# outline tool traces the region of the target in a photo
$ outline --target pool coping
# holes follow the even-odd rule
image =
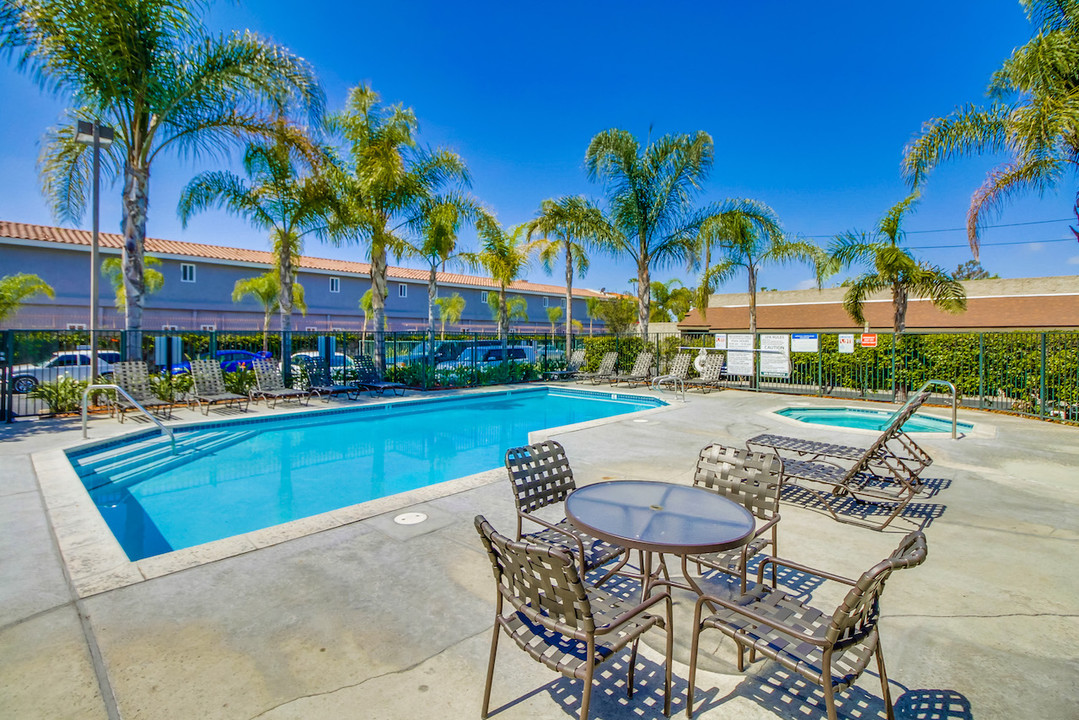
[[[819,405],[806,402],[789,401],[758,411],[758,415],[770,417],[793,427],[825,429],[874,437],[879,436],[882,431],[870,429],[809,423],[781,414],[780,411],[790,408],[809,408],[824,409]],[[997,436],[997,428],[993,424],[966,418],[960,419],[957,414],[959,421],[973,426],[968,432],[957,427],[957,438],[970,437],[990,438]],[[941,408],[930,408],[930,410],[940,410],[949,414],[929,413],[924,406],[916,412],[950,424],[951,416],[949,411]],[[950,437],[949,431],[908,431],[910,435],[922,438]],[[846,409],[864,412],[868,409],[849,404],[860,401],[847,399],[838,401],[846,404],[827,405],[828,409]],[[899,406],[889,406],[870,408],[876,410],[894,412]],[[960,415],[965,409],[959,408]]]
[[[31,460],[56,542],[77,597],[83,598],[135,584],[366,520],[503,480],[504,467],[495,468],[284,523],[136,561],[129,560],[68,459],[69,450],[77,455],[147,434],[145,427],[131,432],[97,441],[80,442],[67,447],[33,453]],[[476,388],[432,397],[386,399],[361,406],[307,409],[233,421],[214,419],[169,425],[174,429],[211,427],[224,424],[232,426],[306,415],[362,412],[388,405],[430,403],[483,394],[504,395],[535,391],[546,388],[578,394],[620,395],[629,398],[656,397],[624,390],[582,389],[546,384],[523,387]],[[536,442],[554,435],[575,432],[673,409],[675,405],[662,399],[665,404],[653,408],[567,425],[529,432],[529,442]]]

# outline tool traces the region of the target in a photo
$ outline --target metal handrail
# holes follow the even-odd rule
[[[82,438],[87,439],[88,409],[88,397],[91,390],[98,389],[112,389],[122,395],[159,427],[163,434],[169,435],[172,455],[177,455],[174,431],[159,420],[122,388],[114,384],[89,384],[83,393],[81,409],[82,431]]]
[[[919,389],[916,393],[921,393],[932,385],[944,385],[950,388],[951,392],[952,408],[952,424],[951,439],[957,439],[957,391],[956,386],[952,382],[945,380],[929,379]]]
[[[651,382],[651,390],[662,389],[663,382],[670,382],[672,385],[672,390],[677,393],[680,385],[681,395],[681,401],[685,403],[686,388],[684,379],[671,375],[665,375],[654,378]]]

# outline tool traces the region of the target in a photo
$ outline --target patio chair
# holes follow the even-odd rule
[[[623,559],[596,584],[601,585],[627,562],[629,553],[620,547],[593,537],[581,531],[565,518],[553,523],[538,517],[535,512],[549,506],[559,506],[577,487],[563,445],[551,440],[536,444],[513,448],[506,451],[505,461],[517,511],[517,541],[543,542],[567,550],[578,560],[580,577],[584,577],[589,572],[624,554]],[[541,530],[525,534],[523,524],[525,520],[540,526]]]
[[[693,482],[695,486],[711,490],[745,506],[758,519],[758,526],[751,541],[742,547],[722,552],[686,556],[686,561],[741,577],[741,592],[745,593],[747,584],[746,569],[748,560],[770,546],[772,555],[777,554],[777,530],[780,519],[779,502],[782,463],[777,455],[727,447],[719,444],[710,444],[700,451]],[[775,579],[773,566],[773,585]]]
[[[401,383],[386,381],[380,378],[377,370],[371,358],[363,355],[353,357],[356,367],[357,376],[354,383],[370,392],[371,396],[383,395],[386,390],[392,390],[394,395],[404,395],[407,387]]]
[[[243,402],[243,412],[247,411],[250,401],[250,396],[229,392],[226,388],[224,381],[223,372],[219,362],[213,359],[203,359],[190,361],[190,367],[193,389],[193,399],[195,403],[202,411],[204,415],[208,415],[211,405],[216,403],[235,404],[238,409]]]
[[[579,383],[587,379],[594,384],[598,384],[604,380],[608,379],[614,372],[618,357],[618,353],[612,351],[605,354],[602,359],[598,368],[595,372],[579,372],[574,379]]]
[[[584,363],[585,357],[585,352],[582,348],[573,351],[567,363],[566,369],[549,371],[544,372],[544,378],[548,380],[566,380],[574,378],[577,375]]]
[[[171,419],[172,402],[158,398],[153,391],[147,366],[144,361],[124,361],[112,364],[112,384],[117,385],[147,410],[166,419]],[[120,422],[124,422],[126,412],[137,407],[120,393],[116,393],[113,406]]]
[[[631,386],[649,383],[652,377],[652,367],[654,363],[654,353],[645,351],[639,353],[629,374],[617,374],[611,375],[609,379],[612,386],[624,382]]]
[[[899,477],[921,489],[919,477],[922,471],[932,464],[932,458],[901,428],[930,397],[930,392],[926,390],[913,396],[895,412],[877,439],[868,448],[833,444],[774,434],[762,434],[749,439],[746,444],[750,448],[756,447],[770,449],[785,459],[802,459],[810,461],[846,461],[862,464],[869,473],[884,480]]]
[[[652,385],[653,389],[662,389],[663,386],[669,384],[672,388],[677,390],[680,386],[684,389],[691,361],[691,356],[687,353],[679,353],[672,361],[667,374],[657,377],[652,380]]]
[[[357,399],[360,393],[364,388],[358,384],[349,382],[339,383],[335,382],[324,360],[306,356],[296,358],[306,373],[307,390],[328,403],[332,395],[344,395],[351,400]]]
[[[885,583],[893,571],[920,565],[928,555],[924,533],[916,531],[907,535],[891,555],[866,572],[856,581],[773,557],[765,557],[758,571],[758,582],[749,593],[733,600],[706,595],[698,599],[695,608],[687,698],[687,717],[692,717],[694,687],[701,633],[708,629],[717,629],[732,639],[737,646],[739,671],[744,671],[744,650],[749,647],[751,663],[758,652],[822,687],[828,720],[836,720],[835,693],[851,687],[875,654],[887,719],[895,720],[878,630],[880,597]],[[765,564],[775,564],[851,587],[835,611],[817,610],[798,598],[763,584]],[[707,604],[714,614],[701,617]]]
[[[279,369],[271,360],[263,359],[254,359],[250,362],[256,377],[257,387],[251,390],[251,396],[256,402],[260,398],[266,399],[268,404],[272,401],[271,408],[276,407],[277,400],[306,400],[305,405],[309,404],[311,395],[310,391],[289,388],[285,386]]]
[[[724,357],[722,353],[708,353],[704,362],[704,366],[698,378],[691,378],[684,381],[687,389],[693,388],[697,388],[706,394],[713,388],[722,389],[720,382],[720,378],[723,368]]]
[[[652,627],[663,629],[666,635],[664,690],[664,712],[669,716],[673,645],[671,597],[667,590],[657,591],[636,606],[598,588],[586,585],[579,576],[575,559],[565,550],[548,545],[513,541],[497,532],[483,516],[476,516],[475,525],[491,562],[497,589],[494,626],[481,715],[487,719],[499,636],[502,630],[534,659],[567,677],[582,680],[580,720],[588,719],[594,673],[597,666],[631,645],[627,691],[632,698],[637,650],[640,637]],[[664,617],[647,611],[661,603],[665,607]]]

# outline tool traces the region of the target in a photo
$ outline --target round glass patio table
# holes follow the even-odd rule
[[[686,555],[722,551],[743,546],[749,542],[756,529],[755,518],[745,507],[711,491],[698,487],[651,481],[608,481],[580,487],[570,494],[565,503],[566,515],[574,525],[593,536],[621,546],[651,553]]]

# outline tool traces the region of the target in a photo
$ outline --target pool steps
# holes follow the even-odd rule
[[[250,438],[260,431],[251,430],[238,432],[223,430],[218,432],[181,434],[176,439],[176,455],[172,454],[168,438],[157,435],[130,445],[109,448],[99,453],[92,453],[68,458],[88,491],[108,485],[116,487],[129,485],[174,467],[188,463],[195,459]],[[115,472],[124,467],[131,468],[127,471]]]

